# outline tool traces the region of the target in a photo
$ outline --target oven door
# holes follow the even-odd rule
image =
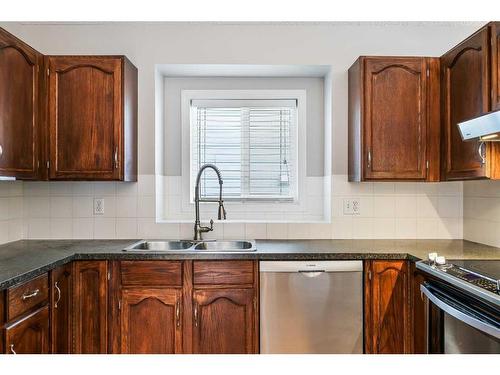
[[[435,282],[425,283],[420,286],[421,292],[426,296],[428,305],[428,314],[427,318],[428,328],[428,353],[451,353],[500,354],[500,313],[498,308],[482,302],[450,286]]]

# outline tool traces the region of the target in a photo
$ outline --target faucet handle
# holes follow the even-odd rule
[[[212,218],[210,221],[210,229],[209,227],[210,231],[213,231],[213,226],[214,222]]]

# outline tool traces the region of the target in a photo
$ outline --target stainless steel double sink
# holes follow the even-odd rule
[[[251,252],[256,250],[255,241],[240,240],[236,241],[220,240],[222,241],[213,240],[201,241],[179,240],[171,241],[149,240],[142,240],[124,249],[124,251],[135,252],[166,252],[177,253],[181,252],[192,253],[210,253],[243,252]]]

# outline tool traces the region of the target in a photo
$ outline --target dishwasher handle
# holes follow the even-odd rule
[[[290,273],[292,272],[305,274],[307,272],[362,272],[363,268],[362,261],[341,260],[339,261],[316,261],[313,260],[309,261],[262,261],[259,263],[260,273],[271,272],[286,272]]]
[[[299,273],[304,276],[309,278],[313,278],[317,277],[326,272],[325,270],[298,270],[298,274]]]

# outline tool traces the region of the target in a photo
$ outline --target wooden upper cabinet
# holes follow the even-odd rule
[[[5,329],[5,353],[14,354],[48,354],[50,350],[49,341],[49,311],[48,306],[45,306],[23,318],[9,325]]]
[[[409,309],[410,287],[408,263],[403,261],[366,261],[365,266],[365,352],[373,354],[403,354],[411,352],[411,321]]]
[[[73,299],[74,339],[74,353],[79,354],[102,354],[107,353],[107,331],[108,306],[107,261],[75,261],[73,264]]]
[[[476,141],[463,142],[457,126],[459,122],[476,117],[489,111],[490,85],[490,62],[489,53],[490,49],[489,28],[485,27],[477,32],[441,57],[442,116],[443,134],[444,139],[443,146],[443,165],[442,176],[444,180],[460,180],[492,177],[491,172],[493,167],[492,148],[491,143],[485,143],[485,148],[486,162],[482,162],[479,149],[480,143]]]
[[[492,101],[491,105],[493,110],[500,110],[500,22],[490,22],[491,32],[491,44],[492,48],[491,52],[492,74],[491,73],[492,81]]]
[[[137,181],[137,70],[125,57],[103,56],[48,56],[46,62],[48,69],[48,99],[49,151],[50,157],[49,178],[60,180],[114,180]]]
[[[38,179],[39,151],[40,124],[39,105],[40,77],[41,71],[40,66],[43,62],[42,55],[0,27],[0,176],[10,176],[22,179]]]
[[[126,289],[122,291],[121,308],[121,353],[126,354],[169,354],[182,353],[182,289],[141,289]]]
[[[349,181],[378,180],[408,180],[433,181],[439,179],[439,105],[439,64],[437,59],[421,57],[361,57],[349,70]]]
[[[249,354],[258,352],[256,330],[258,320],[256,316],[256,297],[253,289],[222,289],[215,289],[193,290],[193,353],[198,354]]]

